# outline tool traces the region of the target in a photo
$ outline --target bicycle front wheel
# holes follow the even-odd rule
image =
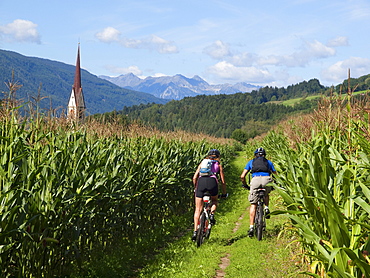
[[[206,235],[205,234],[205,228],[206,216],[204,212],[203,212],[200,217],[199,226],[198,228],[197,235],[196,239],[197,247],[200,247],[204,241]]]
[[[256,236],[259,241],[262,240],[263,228],[264,228],[263,219],[263,206],[261,205],[257,205],[255,219],[255,230]]]

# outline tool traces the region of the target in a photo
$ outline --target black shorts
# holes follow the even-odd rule
[[[198,183],[195,194],[196,192],[196,197],[203,198],[205,192],[208,191],[210,192],[211,196],[217,196],[218,194],[218,185],[217,180],[213,177],[201,177],[198,179]]]

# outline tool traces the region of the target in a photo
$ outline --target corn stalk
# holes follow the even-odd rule
[[[370,269],[369,260],[370,244],[368,235],[370,230],[369,219],[370,208],[369,179],[369,141],[364,139],[364,135],[357,132],[363,126],[364,122],[353,121],[349,126],[353,130],[342,133],[339,129],[325,129],[318,133],[313,132],[311,140],[306,143],[297,144],[295,149],[288,148],[287,139],[280,133],[271,133],[266,139],[267,144],[276,143],[269,147],[274,150],[273,146],[281,146],[273,151],[274,161],[277,166],[279,174],[277,178],[281,187],[277,188],[287,206],[287,211],[274,212],[288,214],[299,235],[307,256],[310,260],[312,268],[309,274],[316,277],[369,277]],[[352,146],[347,146],[350,141]]]
[[[67,276],[90,260],[92,254],[126,242],[131,245],[147,240],[153,230],[164,230],[165,225],[171,218],[191,212],[193,199],[191,178],[197,164],[210,148],[219,147],[224,156],[225,167],[232,151],[226,147],[211,145],[206,142],[184,142],[153,137],[149,138],[120,136],[102,137],[81,130],[53,127],[52,131],[46,119],[37,118],[36,123],[25,121],[19,125],[17,117],[4,118],[0,123],[0,218],[0,264],[2,277],[44,277]]]

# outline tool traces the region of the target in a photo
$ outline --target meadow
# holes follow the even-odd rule
[[[75,123],[62,118],[54,118],[37,111],[26,118],[19,115],[16,103],[10,99],[1,101],[0,120],[0,175],[0,267],[4,277],[137,277],[164,272],[163,277],[168,277],[189,262],[199,264],[199,255],[205,258],[195,272],[185,272],[186,277],[214,277],[220,260],[229,254],[230,264],[223,270],[228,277],[259,277],[252,273],[264,273],[262,277],[281,277],[265,264],[261,271],[261,258],[267,257],[267,251],[290,238],[289,245],[301,255],[299,270],[289,264],[284,275],[306,275],[316,277],[370,277],[369,256],[370,249],[369,233],[370,193],[369,186],[370,122],[368,97],[354,103],[349,92],[346,97],[338,96],[323,99],[314,113],[289,120],[264,136],[253,140],[243,146],[231,140],[181,132],[164,133],[138,125],[123,126],[114,122],[103,124],[93,120],[82,123]],[[233,165],[240,152],[248,156],[256,146],[262,146],[267,150],[268,155],[274,162],[278,171],[275,195],[280,204],[271,214],[281,221],[267,229],[271,236],[261,243],[255,259],[250,260],[250,255],[255,253],[256,243],[247,243],[244,233],[245,225],[233,235],[232,230],[241,214],[248,206],[235,173],[242,169]],[[220,210],[220,223],[209,241],[195,252],[188,241],[193,209],[193,188],[190,180],[199,161],[212,147],[221,150],[223,166],[230,176],[229,189],[232,197],[224,202],[224,210]],[[291,261],[291,249],[278,248],[272,254],[283,252],[277,259],[279,266],[282,258]],[[171,261],[164,255],[171,250]],[[159,263],[165,257],[167,263]]]

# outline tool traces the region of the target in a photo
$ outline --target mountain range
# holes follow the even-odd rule
[[[249,84],[244,82],[240,82],[233,85],[228,83],[224,84],[212,85],[208,83],[200,77],[196,75],[192,78],[188,78],[180,74],[172,76],[151,77],[151,76],[142,79],[132,73],[128,73],[128,74],[112,77],[101,75],[98,77],[109,81],[123,88],[152,94],[156,97],[163,99],[179,100],[185,97],[193,97],[199,95],[233,94],[240,92],[250,92],[253,90],[257,90],[261,87]]]
[[[82,86],[88,115],[124,109],[129,106],[152,103],[164,104],[173,99],[181,99],[188,96],[219,94],[231,94],[237,92],[249,92],[259,87],[244,83],[232,84],[210,85],[198,76],[188,78],[179,74],[174,76],[150,77],[142,79],[131,73],[116,77],[96,76],[83,69],[81,71]],[[16,93],[17,99],[31,103],[40,95],[37,105],[41,108],[46,110],[50,109],[57,110],[61,113],[66,110],[74,79],[75,71],[75,65],[70,65],[60,62],[42,58],[25,56],[16,52],[0,49],[0,91],[6,94],[10,91],[6,84],[12,82],[18,84],[19,88]]]
[[[72,88],[74,81],[75,69],[75,65],[69,65],[64,63],[41,58],[25,56],[15,52],[0,49],[0,90],[5,98],[9,93],[9,89],[6,83],[12,82],[19,85],[20,88],[16,91],[16,98],[23,102],[34,103],[39,94],[43,99],[38,101],[37,105],[42,109],[48,110],[51,109],[58,111],[55,113],[64,113],[67,107]],[[168,100],[161,99],[147,93],[126,89],[118,86],[106,80],[100,78],[82,69],[81,74],[82,86],[88,115],[92,114],[109,112],[122,109],[126,106],[130,106],[142,104],[155,103],[165,104]]]

